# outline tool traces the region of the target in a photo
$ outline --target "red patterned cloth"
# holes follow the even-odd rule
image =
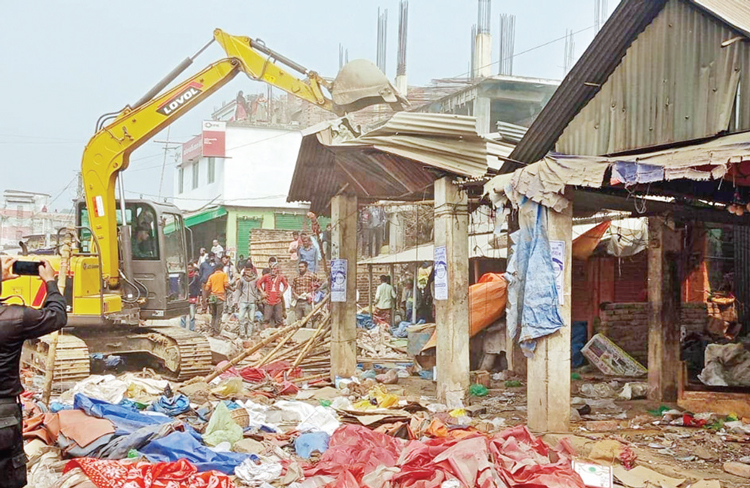
[[[89,458],[80,458],[69,461],[65,467],[64,473],[77,467],[83,471],[97,488],[236,488],[227,475],[216,471],[198,473],[197,468],[186,460],[181,460],[171,463],[159,463],[153,464],[145,462],[129,463],[113,460],[101,460]]]

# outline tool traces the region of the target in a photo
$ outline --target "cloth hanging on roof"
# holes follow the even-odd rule
[[[607,244],[607,253],[614,256],[621,257],[629,257],[638,254],[646,249],[648,240],[648,222],[646,218],[641,218],[637,219],[627,219],[617,222],[613,222],[610,228],[610,238]]]
[[[98,488],[233,488],[234,485],[228,476],[214,471],[199,473],[195,466],[185,460],[180,460],[176,462],[152,464],[143,462],[133,463],[111,460],[100,460],[88,458],[82,458],[68,462],[65,468],[64,473],[77,467],[81,469]]]
[[[536,339],[553,333],[565,325],[559,310],[559,300],[549,239],[547,233],[547,215],[548,209],[530,200],[524,198],[519,208],[519,218],[520,230],[510,235],[513,242],[513,253],[508,265],[505,277],[508,283],[507,328],[509,337],[518,339],[524,354],[532,357],[536,344]],[[520,335],[518,328],[520,318]]]

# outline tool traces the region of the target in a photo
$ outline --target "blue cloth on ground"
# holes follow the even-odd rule
[[[328,449],[329,443],[329,435],[324,432],[313,432],[300,435],[295,442],[295,450],[297,455],[308,460],[312,457],[313,452],[323,453]]]
[[[103,401],[87,397],[79,393],[74,396],[74,408],[82,410],[88,415],[99,418],[103,418],[111,421],[117,430],[117,435],[126,435],[132,433],[141,428],[148,425],[161,424],[171,422],[172,418],[166,415],[156,413],[152,415],[147,415],[140,412],[134,408],[113,404]]]
[[[372,329],[375,325],[370,314],[356,314],[356,323],[358,328],[366,329],[368,330]]]
[[[166,462],[174,462],[180,459],[185,459],[195,465],[199,471],[217,470],[232,476],[235,468],[251,455],[228,452],[216,452],[201,443],[188,432],[175,432],[163,438],[154,440],[139,450],[151,463]]]
[[[536,344],[536,339],[553,333],[563,327],[564,323],[559,310],[559,298],[556,286],[556,270],[547,233],[547,209],[532,201],[524,198],[519,207],[519,218],[520,230],[510,235],[513,242],[513,254],[508,264],[505,276],[508,284],[507,324],[509,336],[514,339],[518,337],[523,351],[526,356],[532,357]],[[518,333],[519,313],[521,329]]]
[[[149,406],[148,410],[165,414],[171,416],[175,416],[187,412],[190,408],[190,403],[188,398],[182,394],[174,394],[171,398],[167,398],[164,394]]]

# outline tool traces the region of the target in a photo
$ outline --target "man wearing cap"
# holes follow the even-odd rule
[[[22,432],[22,412],[18,397],[23,391],[19,372],[22,347],[25,340],[37,338],[62,328],[67,324],[66,303],[57,286],[54,269],[47,261],[41,261],[39,267],[39,278],[45,283],[47,295],[45,302],[40,310],[20,305],[6,305],[0,302],[0,471],[3,477],[2,486],[8,488],[20,488],[26,486],[26,457],[24,451]],[[2,274],[0,282],[15,278],[12,272],[12,267],[16,259],[12,257],[0,256]]]

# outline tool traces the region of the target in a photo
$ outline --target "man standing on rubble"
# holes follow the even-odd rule
[[[298,264],[299,275],[295,277],[292,283],[291,290],[292,298],[296,302],[294,306],[295,314],[295,320],[300,320],[312,311],[312,305],[315,291],[321,286],[321,280],[314,274],[308,272],[308,265],[306,261],[300,260]]]
[[[3,478],[2,486],[8,488],[20,488],[26,486],[26,462],[22,434],[22,412],[18,397],[23,391],[19,372],[21,351],[25,340],[39,337],[62,328],[67,324],[66,305],[64,297],[59,292],[52,266],[46,261],[40,261],[39,278],[45,283],[47,296],[42,308],[38,309],[17,305],[0,305],[0,472]],[[15,258],[3,256],[2,261],[0,282],[17,277],[11,272]]]
[[[289,287],[286,277],[279,272],[278,264],[271,266],[270,273],[265,275],[257,281],[257,287],[266,302],[263,320],[264,327],[267,327],[271,322],[275,326],[282,325],[284,321],[284,305],[283,292]]]
[[[206,283],[205,288],[208,292],[208,304],[211,316],[211,332],[214,336],[218,336],[221,332],[221,327],[224,308],[227,298],[227,290],[232,288],[228,278],[222,267],[218,267],[210,276]],[[225,261],[229,259],[225,257]]]

